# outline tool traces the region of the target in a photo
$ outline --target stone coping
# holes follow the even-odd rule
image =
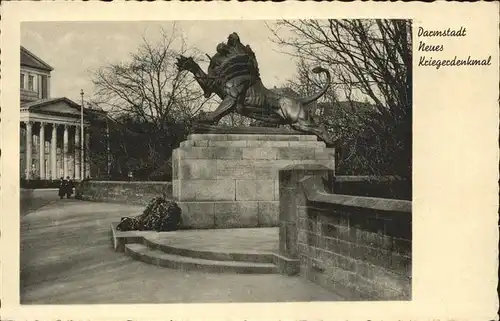
[[[412,209],[412,205],[411,201],[382,198],[368,197],[337,194],[321,194],[317,194],[309,200],[315,202],[328,203],[337,205],[371,209],[373,210],[384,211],[411,213]]]
[[[111,228],[113,247],[116,252],[124,252],[126,243],[127,244],[142,243],[144,237],[148,235],[156,234],[158,232],[150,231],[118,231],[116,228],[119,223],[115,222],[111,224]]]
[[[386,182],[403,181],[404,179],[400,177],[396,176],[354,176],[344,175],[340,175],[338,176],[334,176],[335,182],[341,183],[346,182]]]
[[[319,164],[291,164],[282,168],[280,171],[294,171],[298,170],[305,171],[303,170],[312,171],[323,170],[327,171],[332,170],[327,167],[323,165]]]
[[[300,171],[304,172],[305,177],[300,180],[301,185],[305,192],[308,201],[313,202],[330,204],[334,206],[341,206],[355,208],[371,209],[371,210],[387,212],[402,212],[407,214],[411,214],[412,208],[412,201],[393,199],[372,197],[337,194],[331,194],[326,191],[323,181],[313,173],[319,171],[329,171],[329,169],[323,165],[319,164],[298,164],[296,165],[289,165],[280,170],[280,172],[287,172]]]
[[[316,141],[299,140],[298,137],[311,137],[309,136],[280,136],[280,138],[284,137],[288,137],[291,139],[278,139],[278,136],[273,139],[261,139],[253,137],[252,139],[247,138],[241,139],[235,139],[229,140],[218,137],[216,137],[205,139],[192,139],[181,142],[180,147],[217,147],[238,148],[236,147],[245,148],[258,148],[256,147],[276,148],[280,147],[285,148],[321,148],[323,149],[328,148],[324,142]]]
[[[138,184],[143,185],[141,184],[148,185],[170,185],[173,183],[170,181],[113,181],[95,180],[90,180],[86,182],[100,184],[127,184],[131,185]]]
[[[401,212],[411,214],[412,208],[412,201],[401,200],[382,198],[359,196],[336,194],[330,194],[325,192],[324,188],[315,176],[307,176],[301,180],[302,186],[305,190],[308,201],[348,207],[352,207],[368,209],[379,211],[394,212]]]

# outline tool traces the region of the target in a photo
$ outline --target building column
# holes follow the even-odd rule
[[[47,77],[47,87],[46,91],[47,89],[46,95],[48,96],[44,97],[48,99],[51,98],[51,94],[49,93],[51,93],[50,89],[51,81],[51,76],[50,73]]]
[[[26,129],[26,170],[26,179],[31,179],[31,175],[32,157],[32,126],[33,122],[29,121],[27,121],[26,123],[25,121]]]
[[[52,124],[52,129],[51,150],[51,158],[50,162],[51,166],[51,177],[54,181],[58,179],[57,164],[57,132],[58,124],[53,123],[55,124]]]
[[[68,134],[69,125],[65,124],[64,126],[63,145],[63,175],[65,179],[68,175]]]
[[[43,180],[46,178],[45,171],[45,127],[46,123],[44,122],[40,122],[39,143],[39,168],[40,179]]]
[[[42,95],[42,76],[40,75],[36,75],[36,81],[37,87],[38,99],[42,99],[43,98]]]
[[[75,128],[75,136],[74,147],[75,145],[74,151],[75,175],[75,179],[79,180],[81,175],[80,162],[81,145],[80,144],[80,129],[77,125]]]

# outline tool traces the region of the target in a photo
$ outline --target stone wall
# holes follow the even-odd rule
[[[192,134],[172,154],[173,172],[173,196],[183,211],[183,223],[185,227],[200,228],[272,227],[278,225],[279,197],[278,170],[290,164],[311,163],[319,163],[334,169],[334,150],[327,148],[323,142],[317,141],[316,136],[295,133],[293,134]]]
[[[171,182],[154,182],[134,181],[130,182],[122,181],[84,181],[83,183],[78,185],[76,189],[76,197],[82,200],[104,202],[112,202],[139,205],[146,205],[153,197],[161,196],[164,192],[170,199],[172,196],[172,186]]]
[[[280,255],[286,258],[297,262],[297,271],[304,277],[351,300],[411,300],[411,263],[412,243],[411,202],[399,200],[331,194],[327,191],[333,188],[324,184],[330,181],[333,172],[320,166],[306,166],[289,166],[280,172]]]

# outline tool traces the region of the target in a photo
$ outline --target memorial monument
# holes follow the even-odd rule
[[[218,44],[216,53],[212,57],[206,74],[192,57],[179,56],[177,63],[179,70],[191,72],[207,98],[216,93],[222,101],[215,111],[200,115],[193,128],[193,133],[173,153],[173,197],[182,210],[183,225],[192,228],[221,228],[274,226],[278,225],[279,201],[278,170],[290,164],[322,164],[334,170],[334,156],[333,141],[325,128],[315,123],[308,113],[308,105],[324,95],[330,84],[330,73],[320,66],[313,69],[313,73],[325,73],[327,84],[317,93],[308,97],[298,98],[276,93],[266,88],[261,81],[257,59],[250,46],[242,44],[238,35],[232,32],[225,43]],[[221,118],[234,112],[268,125],[263,127],[228,128],[216,125]],[[273,128],[277,125],[288,125],[293,129]]]

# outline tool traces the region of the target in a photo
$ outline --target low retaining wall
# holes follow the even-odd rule
[[[411,300],[411,257],[412,247],[411,202],[399,200],[345,195],[330,194],[325,190],[331,190],[332,186],[325,187],[325,183],[332,174],[329,169],[318,165],[288,166],[281,170],[279,175],[280,189],[280,255],[289,261],[294,261],[295,272],[310,280],[351,300]]]
[[[130,182],[120,181],[85,181],[76,187],[76,197],[83,200],[105,202],[112,202],[139,205],[145,205],[152,199],[165,193],[168,198],[172,198],[172,186],[171,182],[156,182],[134,181]]]
[[[21,188],[20,191],[20,198],[21,204],[24,201],[28,200],[34,197],[34,191],[33,189],[29,189]]]
[[[23,178],[21,178],[20,183],[20,187],[23,189],[48,189],[59,188],[60,183],[60,179],[52,180],[48,180],[50,179],[45,180],[35,179],[27,180]]]

